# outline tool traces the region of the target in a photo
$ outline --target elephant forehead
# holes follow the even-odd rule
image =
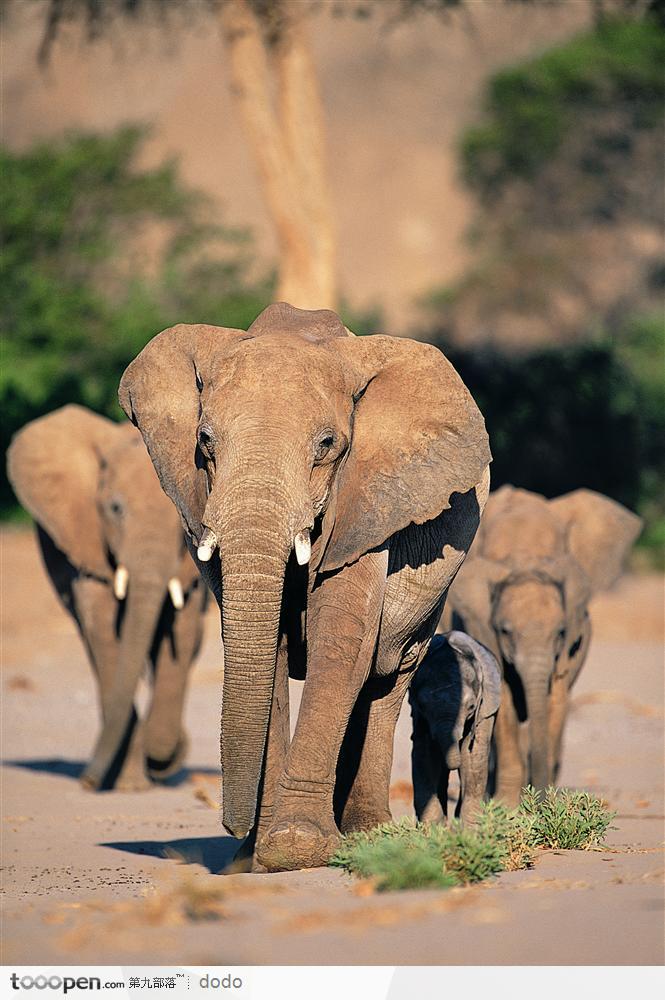
[[[221,356],[212,363],[208,386],[211,393],[222,386],[226,392],[232,392],[234,387],[245,389],[250,387],[257,391],[264,389],[273,393],[294,395],[303,392],[330,389],[342,389],[346,381],[346,372],[341,359],[322,344],[309,341],[300,336],[286,333],[276,333],[238,342],[230,353]]]
[[[557,620],[563,616],[563,600],[561,592],[555,583],[546,583],[539,580],[523,580],[523,581],[507,586],[502,593],[499,603],[498,612],[509,616],[515,623],[523,623],[523,631],[532,631],[537,633],[545,625]]]

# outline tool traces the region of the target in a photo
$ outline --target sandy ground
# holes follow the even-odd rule
[[[221,834],[218,811],[218,719],[220,691],[216,614],[210,616],[203,654],[196,667],[187,710],[192,745],[188,770],[169,786],[142,794],[87,794],[76,782],[98,726],[92,677],[74,629],[57,604],[42,571],[30,531],[2,532],[3,619],[2,680],[3,707],[2,832],[5,963],[195,964],[320,963],[347,964],[661,964],[665,961],[663,867],[663,580],[656,576],[629,577],[592,607],[596,639],[579,683],[567,734],[562,782],[601,793],[619,813],[606,847],[595,852],[543,852],[532,870],[504,875],[479,888],[377,895],[338,871],[326,869],[269,876],[218,875],[235,849],[235,841]],[[409,811],[409,719],[405,713],[397,731],[393,784],[395,813]]]

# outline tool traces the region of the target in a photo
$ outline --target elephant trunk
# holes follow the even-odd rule
[[[112,686],[107,693],[103,707],[103,727],[97,742],[92,759],[85,772],[84,781],[94,787],[101,787],[122,764],[121,756],[126,750],[135,719],[134,712],[134,698],[140,677],[146,663],[165,596],[165,576],[154,573],[148,576],[138,568],[129,574],[129,588],[121,628],[118,663]]]
[[[526,671],[520,671],[525,689],[529,727],[529,781],[538,790],[543,790],[550,784],[549,759],[548,705],[549,699],[549,685],[552,668],[552,659],[545,657],[530,660]]]
[[[281,481],[259,482],[255,473],[238,476],[228,473],[224,477],[223,501],[213,489],[204,516],[204,523],[213,533],[219,545],[222,575],[222,634],[224,649],[224,670],[221,733],[221,758],[223,781],[223,824],[232,835],[243,838],[250,830],[255,819],[263,767],[275,672],[285,569],[300,525],[284,474]]]

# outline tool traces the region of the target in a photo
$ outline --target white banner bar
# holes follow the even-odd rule
[[[56,1000],[61,997],[95,1000],[179,1000],[186,997],[192,1000],[347,1000],[413,1000],[463,997],[467,1000],[479,1000],[491,995],[493,1000],[513,1000],[516,995],[537,995],[538,1000],[560,1000],[563,991],[578,997],[588,991],[591,996],[603,995],[604,1000],[623,1000],[630,995],[665,995],[665,969],[658,967],[639,967],[447,966],[269,966],[259,967],[215,966],[201,967],[41,966],[19,967],[4,966],[0,975],[0,996],[5,1000]]]

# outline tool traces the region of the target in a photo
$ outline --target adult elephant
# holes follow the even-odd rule
[[[487,494],[490,453],[482,415],[449,362],[430,345],[385,336],[353,337],[332,311],[301,311],[283,303],[268,307],[246,331],[207,326],[177,326],[156,336],[126,370],[120,385],[120,404],[141,430],[163,486],[180,511],[190,546],[220,606],[225,663],[221,735],[224,826],[251,850],[256,841],[255,864],[272,871],[325,864],[343,830],[370,827],[389,818],[388,795],[394,727],[412,671],[427,649],[449,586],[472,541]],[[295,735],[288,746],[288,670],[306,677]]]
[[[594,594],[612,585],[620,575],[624,558],[640,531],[641,520],[623,506],[594,491],[581,489],[551,500],[525,490],[506,485],[490,496],[481,526],[469,556],[451,590],[446,615],[455,627],[464,629],[494,652],[503,667],[503,691],[495,731],[497,756],[496,795],[510,806],[518,804],[521,788],[528,782],[541,789],[557,780],[569,692],[585,662],[592,633],[587,605]]]
[[[120,425],[79,406],[69,405],[28,424],[15,436],[8,453],[8,474],[19,500],[34,518],[45,567],[60,599],[77,624],[97,680],[103,724],[93,756],[83,774],[82,783],[94,789],[138,790],[149,786],[149,779],[165,779],[181,766],[187,743],[181,721],[188,672],[200,644],[206,591],[185,545],[179,518],[162,491],[137,431],[128,423]],[[144,723],[140,725],[134,705],[136,686],[145,667],[151,671],[152,701]]]

